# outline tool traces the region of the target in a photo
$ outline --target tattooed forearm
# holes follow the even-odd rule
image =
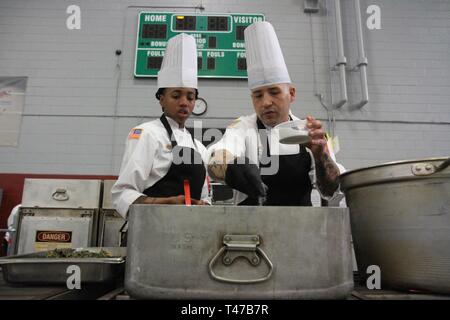
[[[340,182],[339,177],[340,173],[338,168],[334,161],[330,157],[325,151],[319,157],[315,157],[315,161],[317,186],[320,190],[323,195],[328,196],[332,196],[337,189]]]

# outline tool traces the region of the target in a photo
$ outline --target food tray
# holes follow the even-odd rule
[[[91,247],[87,248],[77,248],[77,250],[86,250],[97,253],[103,250],[115,257],[107,258],[47,258],[46,255],[49,251],[45,251],[34,253],[10,256],[0,258],[0,264],[5,281],[9,283],[17,284],[66,285],[68,278],[75,274],[72,267],[68,270],[69,266],[78,266],[80,269],[80,283],[105,283],[112,282],[119,277],[123,277],[125,266],[126,248],[120,247]]]

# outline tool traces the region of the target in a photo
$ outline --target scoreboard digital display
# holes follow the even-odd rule
[[[265,17],[261,14],[243,14],[239,13],[233,14],[226,13],[204,14],[156,12],[141,11],[139,15],[136,45],[134,77],[156,77],[161,65],[167,43],[170,38],[180,33],[186,33],[192,35],[196,40],[198,55],[198,76],[205,78],[247,78],[244,33],[246,27],[256,21],[264,21]]]
[[[158,24],[147,24],[143,25],[143,30],[141,36],[144,39],[165,39],[167,36],[167,27],[166,25]]]

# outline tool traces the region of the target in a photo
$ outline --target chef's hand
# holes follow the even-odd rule
[[[323,195],[331,197],[334,195],[339,186],[340,180],[339,181],[340,171],[336,164],[332,158],[328,149],[324,131],[323,131],[321,122],[308,115],[306,126],[309,132],[309,136],[311,137],[311,141],[307,146],[313,154],[314,158],[316,173],[316,178],[317,186]]]
[[[178,196],[174,196],[166,198],[158,198],[162,200],[162,204],[185,204],[185,195],[180,195]],[[202,200],[198,200],[193,198],[191,198],[191,204],[194,205],[206,205],[207,203]]]
[[[199,200],[191,198],[191,204],[194,205],[208,205],[210,204],[202,200]]]
[[[165,204],[184,205],[185,203],[185,196],[183,195],[177,195],[179,196],[165,197],[140,197],[133,203],[140,204]],[[209,204],[201,200],[199,200],[191,198],[191,204],[194,205],[204,205]]]
[[[307,122],[306,127],[309,133],[311,140],[306,146],[310,149],[315,157],[316,158],[320,156],[324,153],[328,153],[327,148],[327,143],[324,130],[322,129],[322,125],[320,121],[311,116],[306,117]]]
[[[225,174],[225,183],[229,186],[241,192],[246,194],[252,198],[263,197],[266,195],[262,180],[260,174],[258,166],[245,157],[241,157],[233,159],[233,161],[227,164],[227,168]]]

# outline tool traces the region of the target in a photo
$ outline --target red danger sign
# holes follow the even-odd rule
[[[36,242],[51,242],[66,243],[71,242],[72,236],[72,232],[70,231],[37,231],[36,234]]]

